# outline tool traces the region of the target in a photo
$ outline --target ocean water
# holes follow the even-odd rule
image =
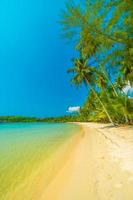
[[[13,124],[1,124],[0,127],[0,200],[37,200],[41,198],[41,194],[45,186],[53,175],[57,171],[58,167],[58,163],[61,163],[61,159],[63,158],[63,154],[56,160],[54,160],[54,155],[67,141],[71,140],[72,137],[76,137],[79,132],[81,131],[79,126],[75,124],[65,124],[57,123],[59,124],[49,123],[15,123]]]

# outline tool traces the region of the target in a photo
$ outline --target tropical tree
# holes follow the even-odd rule
[[[83,82],[85,85],[86,86],[90,86],[91,89],[95,95],[101,105],[109,120],[112,124],[114,124],[104,104],[97,94],[96,90],[95,92],[95,88],[94,84],[95,86],[96,77],[96,73],[95,69],[91,66],[88,65],[88,60],[81,57],[79,58],[73,59],[74,65],[72,68],[68,69],[68,73],[73,73],[74,75],[71,81],[71,83],[75,84],[77,86],[81,85]]]
[[[133,19],[133,4],[132,0],[123,1],[121,0],[112,1],[96,0],[92,1],[90,0],[86,0],[76,5],[72,2],[66,5],[66,10],[62,11],[62,16],[61,23],[63,28],[63,32],[64,36],[71,40],[74,39],[75,49],[81,53],[83,58],[87,60],[87,65],[90,66],[92,58],[95,62],[95,66],[93,66],[93,77],[96,76],[95,83],[93,88],[95,93],[99,98],[99,94],[105,109],[107,113],[111,113],[115,117],[119,111],[123,114],[126,124],[130,120],[129,118],[128,99],[125,94],[122,93],[122,87],[128,83],[133,84],[133,27],[132,23]],[[74,77],[80,80],[80,76]],[[90,82],[87,84],[90,85]]]

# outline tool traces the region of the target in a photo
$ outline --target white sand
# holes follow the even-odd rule
[[[80,123],[84,129],[84,135],[81,136],[80,140],[76,141],[76,144],[72,150],[66,158],[64,165],[61,165],[61,167],[57,174],[54,175],[49,184],[45,188],[40,200],[133,200],[133,127],[119,128],[113,128],[105,125],[92,123]]]

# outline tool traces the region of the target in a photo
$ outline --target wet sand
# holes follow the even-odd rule
[[[133,200],[133,127],[125,127],[115,128],[108,125],[97,124],[93,123],[79,123],[83,128],[84,132],[80,138],[76,143],[64,162],[58,173],[54,175],[49,184],[45,187],[43,192],[39,200]]]

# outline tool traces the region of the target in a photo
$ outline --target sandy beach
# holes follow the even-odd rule
[[[44,188],[44,192],[41,196],[40,200],[101,200],[133,200],[133,127],[121,127],[115,128],[108,125],[91,123],[79,123],[83,128],[83,133],[80,137],[80,139],[75,141],[76,143],[67,157],[64,163],[58,171],[53,177],[48,185]]]

